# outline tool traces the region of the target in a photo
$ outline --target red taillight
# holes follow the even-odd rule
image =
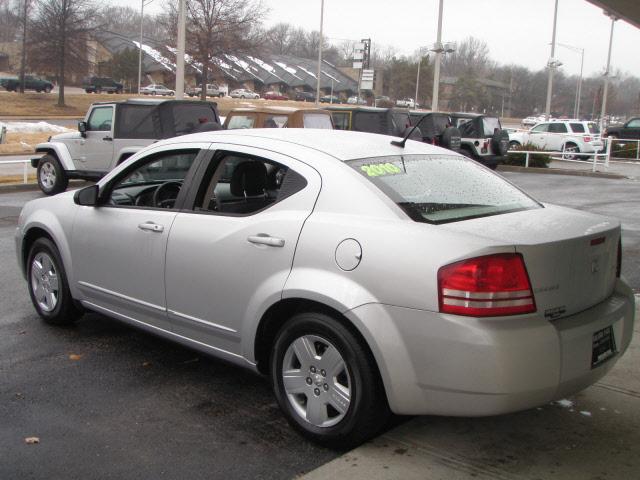
[[[583,138],[585,142],[591,142],[592,138],[591,140],[591,137],[587,136],[584,136]]]
[[[504,253],[478,257],[457,262],[440,268],[438,273],[439,306],[441,312],[468,316],[487,317],[531,313],[536,311],[535,301],[523,258],[520,254]]]

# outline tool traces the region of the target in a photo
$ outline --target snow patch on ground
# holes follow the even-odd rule
[[[72,130],[61,126],[52,124],[42,121],[38,122],[0,122],[0,130],[3,126],[7,128],[7,133],[64,133],[72,131]]]
[[[593,416],[592,415],[591,412],[587,411],[580,411],[579,413],[584,416],[589,417]]]
[[[574,406],[574,402],[571,401],[567,399],[564,399],[553,402],[560,406],[566,408],[570,408]]]

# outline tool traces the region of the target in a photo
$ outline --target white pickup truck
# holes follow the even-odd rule
[[[36,145],[36,152],[41,155],[31,159],[32,166],[37,169],[37,180],[40,188],[46,195],[52,195],[66,190],[69,179],[97,180],[123,161],[144,147],[158,140],[186,134],[222,128],[216,104],[211,102],[184,100],[131,99],[121,102],[101,102],[92,104],[83,121],[78,122],[78,132],[65,133],[53,136],[47,142]]]
[[[218,97],[220,98],[228,94],[228,87],[224,87],[213,84],[206,84],[206,95],[209,97]],[[186,94],[190,97],[200,96],[202,91],[202,86],[189,87],[186,91]]]

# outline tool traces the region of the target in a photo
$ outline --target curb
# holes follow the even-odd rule
[[[13,157],[28,156],[32,156],[36,154],[38,152],[23,152],[25,151],[18,153],[0,153],[0,157],[7,157],[11,156]]]
[[[0,194],[7,193],[17,192],[34,191],[39,191],[39,186],[35,183],[29,183],[25,184],[21,183],[14,184],[0,184]],[[82,180],[70,180],[68,190],[73,190],[79,188],[94,182],[89,182]]]
[[[32,115],[34,116],[26,115],[0,115],[0,121],[5,120],[9,121],[30,120],[72,120],[76,119],[81,120],[85,117],[82,115],[44,115],[46,116],[38,115]]]
[[[525,167],[506,165],[499,165],[497,169],[499,171],[526,173],[544,174],[561,175],[578,176],[599,178],[618,179],[627,179],[627,176],[612,173],[598,172],[590,172],[575,170],[553,168]]]

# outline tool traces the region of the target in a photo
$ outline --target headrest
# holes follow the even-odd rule
[[[244,161],[236,166],[233,172],[230,183],[230,191],[232,195],[239,197],[245,197],[264,195],[267,182],[267,171],[264,163],[257,161]]]

